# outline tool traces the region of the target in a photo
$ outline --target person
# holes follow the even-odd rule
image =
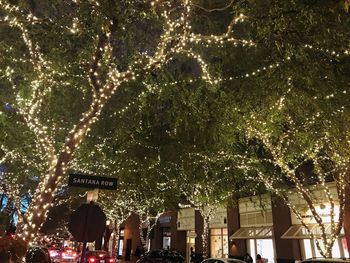
[[[260,254],[257,254],[256,259],[256,263],[265,263],[266,261],[266,260],[262,258]]]
[[[169,251],[167,250],[163,250],[162,255],[163,259],[166,260],[167,260],[169,255]]]
[[[191,247],[190,250],[190,262],[195,262],[195,253],[193,247]]]
[[[141,250],[138,245],[135,250],[135,256],[138,260],[141,256]]]
[[[250,253],[246,253],[246,254],[243,259],[245,262],[249,263],[253,263],[253,259],[252,258],[249,254]]]

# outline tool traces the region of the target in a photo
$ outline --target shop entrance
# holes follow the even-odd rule
[[[262,258],[267,259],[266,263],[274,263],[275,261],[275,250],[274,246],[273,241],[272,239],[248,239],[247,242],[248,252],[251,256],[252,257],[254,262],[256,262],[256,258],[257,254],[260,254]]]
[[[171,239],[171,237],[165,236],[163,236],[163,241],[162,248],[165,249],[170,249]]]
[[[228,256],[228,245],[227,228],[219,228],[217,229],[211,229],[210,232],[210,256],[213,258],[227,258]]]
[[[132,243],[132,239],[127,239],[126,242],[125,258],[125,261],[130,261],[131,259],[131,255]]]
[[[191,262],[191,246],[195,252],[195,239],[196,235],[194,231],[189,231],[187,232],[186,243],[186,262],[189,263]]]
[[[163,236],[162,243],[162,248],[165,249],[170,249],[171,247],[171,233],[170,228],[162,228],[162,238]]]

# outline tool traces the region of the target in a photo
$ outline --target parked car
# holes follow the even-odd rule
[[[247,262],[238,259],[230,258],[209,258],[204,260],[203,259],[202,263],[245,263]]]
[[[78,258],[78,253],[72,248],[64,248],[62,252],[61,250],[61,261],[66,262],[73,262],[75,263]]]
[[[302,263],[350,263],[350,259],[348,258],[311,258],[309,259],[307,259],[300,262]]]
[[[108,252],[101,250],[96,250],[94,251],[86,251],[82,262],[78,261],[80,263],[115,263],[115,262],[114,258],[110,256]]]
[[[152,250],[148,252],[146,252],[138,261],[137,259],[137,263],[161,263],[174,262],[178,262],[180,263],[185,261],[184,257],[179,253],[175,251],[167,250],[163,250],[157,249],[159,250]]]
[[[47,248],[39,246],[33,246],[29,248],[25,257],[25,262],[28,263],[51,263],[51,259]]]

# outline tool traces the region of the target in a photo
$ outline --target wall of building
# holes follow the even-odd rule
[[[196,235],[195,242],[195,252],[198,253],[203,253],[203,237],[202,239],[203,231],[204,221],[199,211],[197,209],[195,212],[195,230],[197,237]],[[208,240],[207,241],[209,244]],[[208,246],[209,248],[209,245]]]
[[[177,244],[180,242],[178,242],[177,219],[177,211],[168,211],[170,212],[166,212],[160,216],[156,225],[153,230],[152,238],[151,243],[151,249],[162,249],[163,243],[163,229],[165,228],[169,228],[170,230],[171,236],[170,249],[173,250],[178,250]]]
[[[186,255],[186,231],[177,231],[176,238],[176,243],[174,244],[173,249],[177,251],[182,255],[185,257]]]
[[[228,235],[229,237],[234,233],[240,228],[239,211],[238,206],[234,206],[236,207],[229,207],[228,210],[227,219]],[[243,258],[246,252],[246,247],[245,240],[237,239],[233,240],[229,239],[229,257],[238,258]]]
[[[138,245],[141,249],[142,246],[139,233],[139,217],[135,214],[131,214],[128,218],[122,225],[121,227],[124,228],[124,240],[123,255],[123,259],[126,261],[130,261],[134,262],[136,259],[134,253]],[[128,239],[129,240],[131,240],[131,248],[130,246],[131,251],[127,251],[130,249],[127,246]],[[130,258],[126,257],[130,252]]]
[[[281,237],[288,229],[291,225],[291,217],[289,208],[283,202],[279,197],[272,198],[273,229],[274,233],[275,249],[276,253],[277,263],[293,263],[297,260],[301,260],[300,246],[298,240],[286,239],[281,239]]]
[[[284,239],[280,237],[293,225],[293,217],[288,207],[275,196],[272,200],[272,205],[267,204],[263,204],[264,210],[257,207],[255,211],[255,206],[247,203],[242,209],[243,216],[241,220],[242,213],[240,216],[239,206],[227,208],[227,231],[229,237],[242,227],[246,226],[244,214],[252,214],[260,212],[268,214],[265,221],[257,220],[264,226],[272,226],[273,230],[273,238],[274,242],[276,263],[289,263],[302,259],[302,249],[298,239]],[[171,236],[171,242],[170,249],[178,251],[185,257],[188,249],[187,241],[190,234],[196,244],[194,246],[196,253],[202,253],[203,219],[198,211],[194,211],[193,208],[188,208],[181,212],[173,211],[165,213],[162,218],[165,220],[160,220],[155,227],[152,236],[151,249],[161,249],[163,241],[163,228],[170,228]],[[126,243],[129,238],[132,242],[131,250],[134,252],[137,246],[141,246],[139,235],[138,225],[139,219],[137,215],[131,215],[126,221],[123,226],[125,231],[123,256],[126,254]],[[229,257],[242,258],[247,251],[246,239],[229,239],[228,250]],[[348,247],[350,247],[350,217],[350,188],[346,189],[346,197],[344,229],[347,240]],[[210,234],[207,241],[208,245],[208,256],[210,253]],[[258,227],[258,223],[252,225]]]
[[[161,249],[162,247],[162,228],[157,224],[154,228],[152,232],[151,249]]]

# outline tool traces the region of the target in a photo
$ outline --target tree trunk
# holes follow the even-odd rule
[[[143,229],[143,222],[141,219],[139,222],[139,230],[140,240],[143,247],[144,251],[147,251],[147,243],[144,236]]]
[[[203,217],[204,222],[203,227],[202,241],[203,247],[203,256],[204,258],[208,258],[209,254],[210,254],[208,250],[209,248],[208,242],[209,236],[209,230],[210,217],[208,216],[204,216],[206,217]]]
[[[116,242],[114,246],[114,251],[111,252],[114,253],[115,262],[117,262],[119,250],[119,241],[120,227],[121,221],[117,220],[115,222],[115,238]]]
[[[40,182],[28,212],[27,222],[22,222],[18,227],[18,237],[29,243],[33,240],[43,224],[45,222],[48,211],[53,201],[55,192],[60,180],[66,173],[67,166],[72,159],[75,152],[82,142],[92,124],[97,120],[97,117],[110,97],[107,91],[104,96],[100,98],[99,96],[94,99],[89,110],[83,114],[83,118],[81,120],[72,130],[67,136],[62,149],[56,160],[51,160],[51,164],[55,164],[52,169],[46,176],[44,181]]]

